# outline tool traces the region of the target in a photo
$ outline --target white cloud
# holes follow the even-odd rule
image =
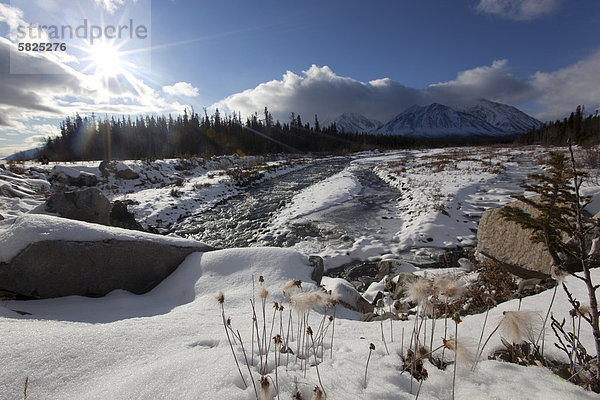
[[[598,85],[600,74],[600,50],[575,64],[550,73],[542,72],[535,73],[532,80],[532,85],[535,90],[535,101],[547,107],[537,116],[542,119],[554,119],[563,117],[578,105],[585,105],[587,110],[592,111],[600,108],[600,85]]]
[[[113,13],[120,7],[126,3],[126,0],[94,0],[95,4],[103,8],[108,12],[112,14]]]
[[[162,90],[165,93],[172,96],[176,96],[193,97],[198,96],[198,89],[194,87],[189,83],[185,82],[178,82],[173,85],[169,86],[163,86]]]
[[[228,112],[240,112],[244,115],[260,112],[267,106],[274,117],[282,122],[286,122],[291,111],[298,113],[307,121],[312,121],[317,112],[321,121],[331,120],[345,111],[355,111],[370,117],[380,119],[389,119],[399,112],[398,110],[421,102],[421,92],[411,89],[389,79],[381,79],[369,82],[363,82],[347,77],[338,76],[327,66],[320,67],[313,65],[300,75],[287,71],[280,80],[275,80],[261,84],[254,88],[228,97],[215,104],[210,108],[219,108]]]
[[[428,97],[435,101],[448,104],[458,103],[475,98],[485,98],[494,101],[516,104],[529,100],[532,95],[533,88],[530,82],[517,78],[510,73],[508,69],[508,60],[504,59],[494,61],[491,66],[483,66],[460,72],[455,80],[430,85],[424,90]]]
[[[11,29],[16,29],[19,25],[23,25],[24,21],[22,20],[23,14],[22,10],[7,4],[0,3],[0,22],[6,22]]]
[[[475,8],[480,12],[497,15],[504,18],[522,21],[526,21],[531,20],[545,16],[554,12],[559,8],[563,0],[481,0]]]

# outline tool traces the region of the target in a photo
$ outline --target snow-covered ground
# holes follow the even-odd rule
[[[0,329],[4,332],[0,352],[4,364],[0,374],[1,397],[8,399],[21,397],[25,380],[28,376],[28,399],[198,399],[255,399],[241,345],[236,343],[233,348],[248,387],[244,387],[236,367],[222,322],[219,305],[213,296],[219,290],[223,290],[225,314],[234,329],[241,333],[246,353],[250,358],[252,281],[258,290],[258,276],[262,275],[269,293],[267,297],[267,330],[270,326],[273,300],[284,305],[283,326],[286,331],[289,305],[280,292],[288,279],[301,279],[303,290],[317,289],[310,281],[310,269],[305,257],[290,249],[248,248],[192,254],[174,273],[151,292],[138,296],[119,291],[100,299],[75,297],[23,302],[4,302],[0,308]],[[366,323],[355,321],[356,314],[339,308],[336,315],[332,357],[331,350],[330,327],[325,339],[323,360],[318,367],[323,388],[330,399],[413,399],[418,387],[408,374],[399,372],[401,361],[398,353],[407,347],[414,320],[392,322],[393,342],[389,320],[383,324],[389,355],[382,340],[380,322]],[[591,399],[597,396],[565,381],[542,367],[526,367],[483,359],[473,373],[468,363],[457,370],[455,398],[496,399]],[[298,360],[292,355],[286,368],[283,354],[277,372],[281,398],[290,398],[298,389],[306,399],[311,398],[313,388],[319,384],[316,368],[310,364],[305,375]],[[422,385],[419,397],[425,399],[449,399],[452,391],[452,366],[442,371],[425,361],[429,377]],[[474,353],[485,315],[465,316],[459,327],[458,336]],[[549,291],[523,300],[521,308],[544,314],[553,294]],[[486,336],[494,328],[505,310],[517,310],[518,301],[510,301],[492,309],[488,318]],[[568,317],[567,300],[560,290],[552,312],[557,318]],[[569,278],[567,284],[577,297],[585,298],[584,287],[577,281]],[[437,320],[433,347],[439,345],[444,334],[443,320]],[[309,324],[316,333],[321,321],[321,310],[311,312]],[[370,342],[376,346],[369,363],[366,388],[362,387]],[[484,358],[501,344],[497,335],[484,351]],[[274,352],[271,348],[268,376],[275,381]],[[254,379],[259,379],[258,355],[255,353],[255,365],[251,369]],[[565,357],[548,344],[546,353],[558,357]],[[586,332],[582,337],[586,347],[591,348],[591,335]],[[279,332],[278,316],[273,335]],[[600,279],[600,271],[594,271],[595,278]],[[30,313],[24,316],[11,310]],[[452,359],[452,353],[447,351],[446,356]]]
[[[281,174],[300,169],[309,164],[311,159],[279,157],[271,161],[263,157],[240,157],[235,155],[216,157],[206,160],[198,158],[186,159],[173,159],[150,161],[131,161],[119,162],[117,166],[129,168],[140,176],[135,179],[121,179],[112,174],[106,179],[102,178],[98,161],[63,163],[51,163],[45,166],[38,163],[13,164],[12,168],[17,174],[11,172],[10,167],[5,170],[0,169],[0,190],[5,186],[17,191],[13,196],[0,196],[0,216],[13,218],[42,204],[52,188],[47,180],[58,173],[77,177],[81,172],[95,175],[101,182],[97,187],[111,200],[128,201],[130,210],[144,227],[154,227],[164,234],[176,222],[195,213],[200,213],[244,191],[244,187],[237,181],[231,171],[247,171],[257,181],[274,178]]]
[[[258,296],[258,277],[263,275],[268,292],[266,318],[269,331],[274,300],[286,308],[276,320],[273,336],[287,326],[290,305],[281,290],[289,279],[301,279],[303,291],[320,290],[310,278],[311,270],[307,257],[318,238],[310,238],[292,248],[253,247],[191,254],[170,277],[150,292],[140,296],[118,290],[98,299],[75,297],[30,301],[4,301],[0,306],[1,347],[0,398],[20,398],[28,376],[27,399],[197,399],[255,399],[243,353],[251,357],[251,299]],[[449,247],[474,243],[478,218],[485,209],[503,204],[519,189],[518,182],[537,169],[532,161],[546,152],[538,147],[527,150],[493,148],[484,150],[454,149],[357,154],[342,172],[299,191],[270,218],[270,231],[283,231],[299,220],[318,221],[353,204],[365,187],[358,178],[367,169],[398,190],[398,197],[381,208],[381,229],[351,238],[350,244],[322,246],[320,252],[330,267],[356,259],[394,258],[410,247]],[[411,314],[408,321],[358,322],[359,314],[337,305],[333,347],[328,327],[317,375],[313,356],[305,372],[295,355],[274,371],[272,347],[267,375],[278,382],[281,398],[289,398],[298,390],[306,400],[320,380],[328,399],[413,399],[420,385],[406,373],[400,374],[400,351],[406,350],[415,320]],[[110,199],[131,200],[129,208],[144,225],[156,226],[165,232],[180,219],[207,210],[245,190],[227,170],[238,169],[261,175],[256,179],[270,179],[312,164],[310,160],[294,163],[223,156],[212,160],[124,162],[141,177],[132,181],[112,178],[98,186]],[[525,367],[486,359],[489,354],[502,346],[498,335],[493,337],[475,371],[468,365],[458,367],[454,398],[495,399],[585,399],[598,398],[541,367]],[[26,171],[0,169],[0,216],[1,261],[9,260],[21,240],[1,236],[22,215],[40,206],[51,189],[47,179],[53,166],[25,165]],[[425,360],[429,377],[421,386],[419,399],[449,399],[452,394],[453,369],[440,370]],[[475,351],[485,314],[466,316],[458,327],[458,339]],[[225,315],[244,340],[244,350],[237,342],[232,346],[248,388],[239,376],[214,294],[223,290]],[[523,299],[521,309],[545,315],[553,291],[548,291]],[[485,335],[492,331],[505,312],[519,308],[517,300],[503,303],[489,311]],[[53,232],[44,232],[42,222],[21,226],[22,244],[41,236],[52,238]],[[570,320],[568,303],[560,287],[552,310],[556,318]],[[67,164],[73,169],[101,176],[97,162]],[[565,361],[565,355],[551,345],[556,338],[546,332],[546,355]],[[578,299],[587,299],[584,286],[572,277],[566,284]],[[310,314],[309,325],[318,333],[325,309],[318,307]],[[444,334],[444,320],[436,321],[433,348],[455,331]],[[582,343],[592,351],[592,336],[586,327],[582,329]],[[327,286],[345,296],[345,286],[326,279]],[[258,352],[254,349],[255,365],[249,368],[255,380],[259,378]],[[72,229],[71,236],[63,228],[60,239],[76,239],[80,229]],[[370,343],[376,345],[369,361],[366,389],[364,378]],[[592,181],[584,190],[592,195],[599,191]],[[594,280],[600,279],[600,271],[594,270]],[[299,319],[293,312],[293,327]],[[290,345],[295,351],[297,336]],[[260,307],[257,320],[263,321]],[[387,342],[382,342],[381,326]]]

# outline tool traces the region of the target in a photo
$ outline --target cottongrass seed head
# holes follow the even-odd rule
[[[271,400],[273,396],[273,391],[272,386],[269,381],[269,378],[266,376],[262,376],[259,381],[260,386],[260,390],[261,400]]]
[[[443,344],[445,348],[455,353],[456,359],[456,365],[463,367],[471,367],[476,359],[475,352],[471,349],[473,348],[472,343],[464,339],[456,340],[452,336],[448,339],[443,339]]]
[[[302,281],[300,280],[296,280],[292,279],[292,280],[287,281],[285,285],[283,286],[282,291],[283,296],[287,297],[301,291],[301,285]]]
[[[324,301],[324,297],[322,293],[314,291],[309,292],[300,292],[290,296],[289,301],[290,307],[294,310],[299,313],[303,313],[307,312],[313,308],[313,306],[322,305]]]
[[[500,331],[502,336],[513,343],[520,343],[523,341],[535,342],[536,333],[540,318],[539,314],[533,311],[504,311],[503,316],[500,322]]]
[[[440,298],[445,301],[451,302],[460,299],[463,295],[465,291],[465,287],[463,283],[459,281],[451,281],[440,294]]]
[[[215,296],[216,301],[220,304],[223,304],[224,302],[224,293],[222,291],[218,291]]]
[[[313,395],[311,399],[312,400],[322,400],[323,398],[323,393],[320,387],[319,386],[315,386],[315,387],[313,390]]]
[[[268,291],[265,287],[261,285],[258,290],[258,297],[263,300],[265,300],[267,297],[269,293]]]
[[[432,289],[431,282],[425,278],[421,278],[409,284],[407,288],[407,293],[408,295],[407,300],[415,302],[420,305],[426,302],[432,293]]]
[[[568,275],[568,273],[563,269],[554,265],[553,265],[550,270],[550,274],[553,279],[559,283],[562,283]]]
[[[452,281],[448,275],[442,274],[444,275],[439,275],[435,277],[432,283],[432,293],[436,295],[441,295],[452,282]]]
[[[313,306],[324,307],[326,308],[335,306],[337,303],[337,296],[330,292],[325,293],[313,291],[308,293],[312,293],[313,299]]]

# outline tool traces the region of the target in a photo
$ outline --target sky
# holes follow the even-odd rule
[[[155,115],[180,114],[188,107],[202,113],[204,108],[230,114],[237,111],[244,117],[268,107],[275,118],[285,122],[292,111],[311,122],[316,114],[323,123],[345,112],[355,112],[385,122],[414,104],[441,103],[451,105],[483,98],[512,105],[543,121],[566,117],[580,103],[591,113],[600,107],[600,1],[594,0],[305,0],[301,2],[270,0],[187,1],[183,0],[0,0],[0,157],[37,146],[44,137],[59,134],[59,123],[67,116]],[[64,51],[35,51],[17,47],[39,42],[65,43]]]

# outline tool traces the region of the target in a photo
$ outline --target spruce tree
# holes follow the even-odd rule
[[[594,361],[596,384],[600,381],[600,324],[596,292],[600,286],[594,284],[589,270],[598,264],[600,237],[598,230],[598,222],[584,214],[584,209],[590,198],[581,195],[580,189],[585,175],[578,171],[570,139],[568,145],[569,157],[557,152],[550,153],[547,174],[537,174],[528,176],[535,182],[521,186],[526,190],[539,195],[538,201],[521,195],[514,197],[533,207],[537,212],[535,216],[514,206],[505,207],[501,214],[507,219],[515,222],[525,228],[533,230],[532,239],[537,242],[545,243],[552,256],[555,267],[584,282],[587,289],[590,313],[582,316],[592,329],[596,353]],[[563,288],[577,315],[581,303],[574,298],[563,282]]]
[[[528,198],[524,194],[512,196],[516,199],[532,207],[538,212],[534,216],[518,207],[512,206],[503,207],[501,213],[504,218],[517,223],[524,228],[533,230],[532,240],[537,243],[544,243],[549,251],[555,265],[560,265],[562,261],[558,254],[568,248],[562,240],[563,236],[570,232],[569,220],[574,220],[575,212],[572,206],[575,196],[573,187],[571,183],[572,176],[567,167],[567,159],[564,154],[556,152],[549,153],[547,174],[532,174],[527,177],[534,182],[520,186],[526,191],[536,193],[540,197]]]

